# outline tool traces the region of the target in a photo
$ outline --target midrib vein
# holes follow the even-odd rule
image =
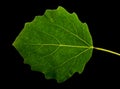
[[[30,45],[43,46],[53,46],[66,47],[79,48],[93,48],[93,46],[84,46],[72,45],[59,44],[32,44]]]

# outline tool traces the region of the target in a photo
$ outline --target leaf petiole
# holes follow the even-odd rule
[[[116,52],[106,49],[97,47],[92,47],[95,49],[100,50],[106,52],[113,54],[120,56],[120,53]]]

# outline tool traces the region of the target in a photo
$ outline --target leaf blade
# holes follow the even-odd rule
[[[92,55],[93,46],[92,39],[87,24],[80,21],[75,13],[70,14],[70,13],[66,11],[63,7],[59,7],[55,10],[46,10],[45,14],[42,16],[36,16],[34,20],[31,22],[25,24],[25,26],[14,42],[13,45],[19,52],[24,59],[24,63],[30,64],[32,70],[39,71],[44,73],[46,78],[49,79],[56,79],[59,83],[64,81],[71,77],[75,72],[77,72],[82,73],[83,69],[84,69],[85,65],[89,60]]]

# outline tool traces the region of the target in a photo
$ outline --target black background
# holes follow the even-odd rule
[[[3,28],[0,29],[0,40],[1,44],[0,48],[1,52],[1,60],[5,61],[1,63],[2,67],[1,67],[4,71],[5,72],[1,72],[5,75],[1,77],[3,77],[5,82],[17,88],[21,87],[24,88],[25,86],[29,88],[30,87],[36,87],[40,89],[53,89],[51,88],[60,89],[65,88],[70,89],[68,88],[77,89],[82,89],[86,87],[91,88],[95,88],[116,87],[120,87],[120,81],[119,83],[120,77],[120,72],[119,74],[120,66],[120,57],[115,55],[100,51],[95,50],[93,51],[93,55],[89,62],[87,63],[85,68],[82,74],[75,73],[71,78],[64,82],[60,84],[59,84],[54,80],[46,80],[44,76],[45,75],[39,72],[33,71],[32,71],[30,66],[26,64],[23,63],[23,59],[15,49],[12,45],[12,43],[15,39],[24,26],[24,23],[27,22],[32,21],[36,15],[43,15],[45,10],[48,9],[55,9],[59,6],[63,6],[67,11],[72,12],[76,12],[79,18],[82,22],[86,22],[88,24],[91,35],[92,35],[94,46],[100,47],[112,50],[118,52],[120,52],[120,45],[119,40],[120,36],[119,33],[120,27],[119,29],[120,13],[119,15],[120,9],[120,3],[115,1],[117,1],[117,0],[105,2],[105,0],[98,0],[94,1],[90,0],[42,0],[37,0],[25,1],[17,0],[15,1],[5,1],[0,4],[3,4],[1,8],[3,12],[0,13],[4,15],[2,16],[1,17],[3,25],[2,24]]]

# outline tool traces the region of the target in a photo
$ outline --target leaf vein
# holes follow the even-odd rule
[[[90,44],[83,39],[79,36],[68,30],[64,27],[54,23],[54,24],[50,22],[46,22],[52,25],[56,26],[64,30],[65,31],[69,32],[69,33],[77,38],[81,41],[85,43],[85,44],[89,46]]]
[[[30,45],[43,46],[55,46],[64,47],[68,47],[81,48],[93,48],[93,46],[82,46],[74,45],[70,45],[58,44],[30,44]]]
[[[72,57],[68,59],[66,59],[68,60],[59,65],[53,68],[54,69],[56,69],[62,66],[73,59],[74,58],[79,56],[90,49],[91,48],[89,48],[85,50]]]

